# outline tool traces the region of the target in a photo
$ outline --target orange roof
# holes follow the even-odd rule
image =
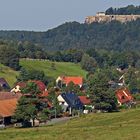
[[[41,92],[43,93],[39,95],[42,97],[48,97],[49,95],[48,91],[43,91],[45,92]]]
[[[83,78],[81,77],[64,77],[66,76],[62,77],[62,81],[66,84],[70,84],[68,83],[72,82],[77,85],[83,85]]]
[[[15,97],[14,99],[0,100],[0,116],[3,117],[8,117],[13,115],[15,111],[17,103],[17,99]]]
[[[88,105],[91,104],[91,100],[85,96],[78,96],[80,100],[84,105]]]
[[[129,90],[125,88],[124,89],[120,89],[116,91],[116,96],[118,100],[121,104],[126,103],[133,100],[133,98]]]

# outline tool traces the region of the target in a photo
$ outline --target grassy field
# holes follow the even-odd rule
[[[0,77],[1,77],[5,78],[8,82],[10,86],[14,86],[13,85],[16,81],[16,76],[18,76],[18,72],[17,72],[13,70],[8,67],[4,66],[5,65],[0,64]]]
[[[21,129],[12,128],[0,131],[0,140],[52,140],[140,140],[140,108],[136,108],[138,109],[134,109],[116,113],[93,114],[90,114],[86,116],[81,116],[83,117],[73,119],[63,124],[58,124],[53,126],[49,126],[37,128]]]
[[[60,62],[55,62],[55,63],[50,61],[46,61],[32,60],[22,60],[24,59],[20,60],[20,65],[27,69],[32,69],[44,71],[44,72],[46,75],[51,77],[56,78],[61,75],[79,76],[81,76],[85,78],[87,73],[85,72],[87,71],[82,70],[80,66],[80,65],[72,63]],[[6,79],[10,85],[10,86],[14,86],[13,85],[16,81],[16,76],[20,73],[18,72],[13,70],[8,67],[6,67],[1,64],[0,65],[0,77],[2,77]],[[54,65],[54,67],[51,66]]]
[[[47,61],[31,60],[23,60],[23,58],[20,62],[21,66],[26,67],[24,68],[31,69],[40,70],[44,71],[45,74],[51,77],[57,78],[58,76],[63,75],[70,75],[81,76],[85,77],[86,76],[86,72],[85,71],[81,69],[80,65],[72,63],[62,62],[57,62]],[[51,66],[54,65],[54,67]]]

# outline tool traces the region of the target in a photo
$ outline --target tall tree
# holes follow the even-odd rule
[[[124,78],[126,86],[128,87],[131,92],[136,92],[140,91],[140,72],[138,71],[137,70],[137,69],[130,67],[132,68],[129,68],[127,72],[124,74]]]
[[[110,87],[108,82],[111,80],[110,73],[112,72],[108,70],[99,70],[101,69],[97,70],[94,74],[95,75],[89,75],[88,80],[89,94],[93,102],[93,104],[95,108],[96,109],[105,111],[109,111],[109,112],[117,109],[117,101],[115,95],[115,94],[111,88]]]
[[[68,93],[74,93],[79,96],[79,95],[83,95],[82,90],[81,90],[79,85],[77,85],[72,82],[71,82],[66,86],[62,87],[62,91]]]
[[[96,67],[97,67],[97,63],[95,59],[86,54],[84,54],[81,61],[81,67],[89,72],[94,72]]]
[[[29,70],[30,69],[21,68],[19,76],[17,78],[18,81],[22,81],[35,80],[39,80],[45,83],[46,85],[48,82],[48,77],[46,76],[45,75],[43,71],[33,70],[35,69]]]
[[[20,68],[19,63],[19,54],[17,50],[13,47],[11,47],[7,45],[0,45],[0,63],[1,63],[14,69],[17,70]]]
[[[55,88],[51,88],[50,87],[49,92],[48,100],[52,102],[53,106],[53,109],[51,113],[52,116],[55,116],[55,118],[60,115],[61,112],[62,114],[62,109],[60,105],[59,104],[58,100],[57,99],[57,93]]]
[[[22,89],[21,94],[22,92],[22,97],[19,99],[16,111],[15,112],[14,118],[17,120],[22,120],[23,122],[24,123],[29,122],[31,119],[33,122],[33,126],[35,125],[34,121],[36,120],[34,119],[41,119],[42,117],[42,113],[48,115],[48,113],[46,113],[46,106],[42,101],[40,97],[41,93],[41,91],[39,90],[37,85],[33,82],[28,82],[25,88]],[[45,117],[48,118],[48,116]]]

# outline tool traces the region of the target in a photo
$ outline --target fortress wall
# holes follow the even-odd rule
[[[115,20],[119,21],[123,23],[135,20],[139,18],[140,18],[140,15],[102,15],[98,14],[95,16],[90,16],[86,17],[85,22],[85,23],[90,24],[94,22],[100,22],[98,23],[103,22],[110,22],[114,20]]]

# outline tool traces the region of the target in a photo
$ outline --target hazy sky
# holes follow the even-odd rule
[[[132,4],[136,5],[140,5],[140,0],[0,0],[0,30],[28,30],[41,31],[45,31],[49,29],[57,26],[61,24],[66,22],[73,21],[84,22],[85,17],[89,15],[95,15],[96,12],[101,11],[105,11],[107,8],[112,7],[119,7],[126,6]]]

